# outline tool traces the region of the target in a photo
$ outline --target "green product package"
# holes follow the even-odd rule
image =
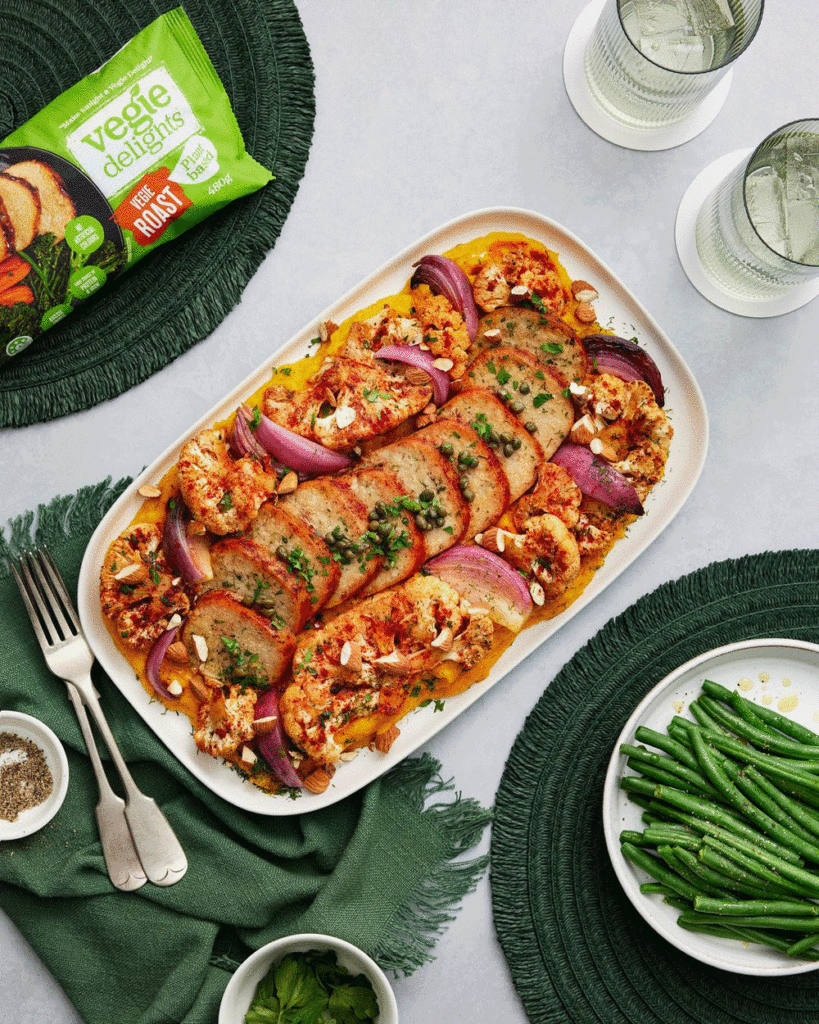
[[[260,189],[274,176],[248,154],[224,87],[182,7],[158,17],[95,72],[71,87],[0,143],[0,367],[81,303],[158,246],[173,239],[235,199]]]

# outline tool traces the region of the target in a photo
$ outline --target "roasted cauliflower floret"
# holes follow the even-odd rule
[[[497,550],[499,554],[526,577],[541,588],[541,592],[531,587],[534,598],[541,603],[561,595],[580,573],[580,554],[577,542],[567,526],[557,516],[545,513],[523,521],[520,533],[498,530],[488,531],[482,537],[482,544]]]
[[[276,489],[276,476],[255,459],[246,456],[238,459],[232,459],[224,430],[204,430],[182,446],[177,466],[181,496],[195,518],[213,533],[222,535],[239,531],[247,527],[255,516],[261,505]]]
[[[541,298],[545,306],[559,314],[565,309],[569,296],[560,279],[556,265],[548,253],[535,249],[524,243],[508,243],[491,253],[478,272],[473,282],[473,292],[476,304],[487,312],[508,304],[513,294],[512,288],[522,287]]]
[[[159,524],[143,523],[129,527],[110,545],[101,571],[100,594],[102,611],[110,621],[120,639],[129,647],[136,650],[150,646],[162,635],[174,613],[185,615],[189,608],[189,600],[179,579],[175,576],[162,551],[162,528]]]
[[[223,687],[217,686],[211,691],[210,700],[200,704],[197,717],[197,725],[194,731],[194,740],[199,749],[215,757],[229,757],[254,736],[254,719],[257,691],[237,685]]]
[[[423,330],[417,319],[403,316],[386,304],[382,310],[369,319],[352,323],[346,341],[338,353],[341,357],[354,359],[363,362],[374,362],[374,356],[377,351],[386,346],[400,344],[418,345],[423,341]]]
[[[326,360],[304,391],[294,392],[280,386],[269,387],[264,396],[263,411],[271,419],[283,426],[332,450],[345,452],[351,450],[359,443],[392,430],[419,412],[429,403],[433,389],[427,379],[416,384],[407,378],[407,368],[401,364],[372,359],[366,362],[340,356]]]
[[[571,529],[576,526],[579,518],[582,494],[567,469],[550,462],[544,462],[539,466],[537,479],[534,489],[515,502],[510,510],[516,529],[521,531],[525,522],[532,517],[547,513],[555,516]]]
[[[284,729],[295,744],[313,758],[324,763],[336,762],[346,748],[370,744],[384,723],[398,716],[421,678],[431,673],[442,661],[453,661],[470,668],[490,646],[493,627],[487,616],[472,616],[470,607],[451,586],[433,577],[416,576],[399,586],[358,603],[300,641],[293,662],[293,683],[285,689],[280,704]],[[355,742],[349,741],[343,731],[351,722],[357,725]]]
[[[454,309],[446,297],[432,293],[426,285],[422,285],[413,291],[416,313],[421,326],[424,344],[436,359],[450,359],[453,365],[447,372],[454,381],[460,379],[465,372],[470,341],[463,315]]]

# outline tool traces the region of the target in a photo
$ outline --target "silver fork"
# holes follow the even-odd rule
[[[145,876],[156,885],[168,887],[184,877],[188,866],[185,854],[170,825],[155,801],[141,792],[133,780],[103,713],[90,673],[94,657],[82,633],[77,615],[60,573],[48,549],[35,550],[22,557],[12,569],[49,669],[68,684],[69,694],[75,707],[80,707],[80,722],[97,778],[101,783],[102,814],[98,816],[99,832],[106,831],[103,849],[114,858],[128,848],[118,823],[117,801],[124,814],[128,832]],[[90,712],[108,748],[126,793],[125,802],[113,793],[97,756],[85,708]],[[130,882],[118,888],[137,888],[141,883],[135,870]],[[115,832],[109,842],[108,827],[112,821]],[[117,867],[117,878],[123,879],[122,871]]]

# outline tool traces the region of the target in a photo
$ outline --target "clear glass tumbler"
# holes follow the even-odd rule
[[[730,65],[749,45],[756,32],[762,16],[764,0],[605,0],[600,17],[587,45],[584,60],[585,83],[591,95],[607,116],[629,129],[661,129],[675,125],[690,116],[726,75]]]
[[[695,230],[696,250],[704,271],[724,290],[739,297],[754,300],[775,298],[797,285],[819,278],[819,118],[792,122],[772,132],[713,189],[702,204],[697,215]]]

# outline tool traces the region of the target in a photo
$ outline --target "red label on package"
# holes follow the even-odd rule
[[[143,247],[156,242],[171,222],[182,215],[192,204],[179,183],[170,180],[168,167],[161,167],[144,175],[118,206],[114,212],[114,217],[121,227],[132,232],[137,243]]]

